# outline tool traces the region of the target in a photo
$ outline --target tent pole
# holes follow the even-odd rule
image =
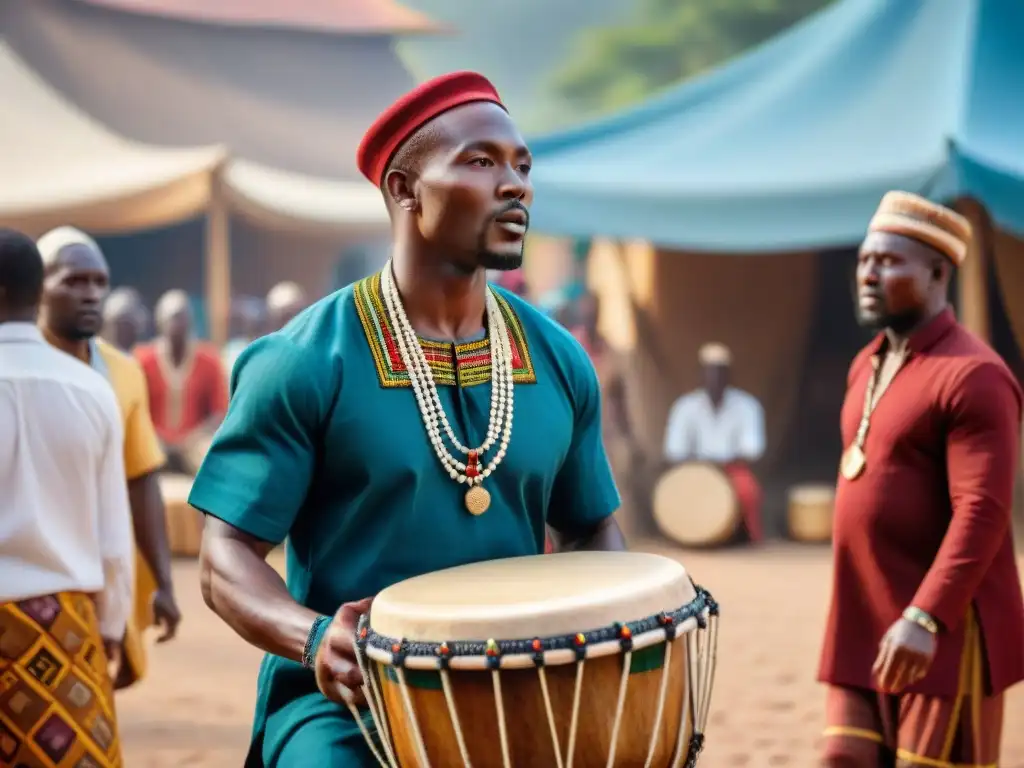
[[[231,263],[229,215],[221,177],[223,166],[219,166],[211,175],[211,191],[206,224],[205,285],[207,312],[212,343],[222,347],[228,340],[229,331],[231,296]]]
[[[960,321],[965,327],[987,342],[991,341],[989,302],[989,277],[992,239],[989,219],[986,211],[982,205],[974,199],[964,198],[956,201],[955,209],[969,220],[973,229],[974,235],[968,249],[968,256],[958,273],[958,301]]]

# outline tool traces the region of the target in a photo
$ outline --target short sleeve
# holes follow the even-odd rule
[[[588,528],[597,524],[615,512],[621,504],[603,442],[601,392],[597,375],[591,360],[580,347],[578,359],[574,367],[574,406],[575,414],[572,440],[568,454],[554,481],[547,522],[555,531],[564,532]]]
[[[130,399],[125,417],[124,432],[124,460],[127,479],[133,480],[155,471],[165,464],[166,459],[161,448],[151,416],[146,383],[142,370],[132,361],[130,369],[125,373],[129,375]]]
[[[231,399],[224,419],[194,481],[189,503],[201,511],[267,542],[280,543],[286,537],[306,497],[313,476],[321,426],[327,414],[336,382],[325,362],[312,351],[277,333],[255,341],[241,354],[233,370]]]

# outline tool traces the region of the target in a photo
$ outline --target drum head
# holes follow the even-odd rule
[[[664,611],[673,611],[695,599],[696,593],[684,567],[676,561],[656,555],[627,552],[577,552],[503,559],[451,568],[406,580],[381,591],[372,604],[370,622],[373,630],[382,635],[414,641],[432,642],[519,639],[570,634],[623,622],[637,621]]]
[[[736,494],[727,476],[715,466],[699,463],[689,463],[670,469],[659,481],[654,492],[653,511],[656,524],[667,537],[685,546],[707,546],[725,541],[735,530],[738,520],[738,508]]]
[[[791,504],[810,505],[826,505],[830,507],[834,501],[835,491],[834,486],[822,484],[795,485],[789,492],[789,500]]]

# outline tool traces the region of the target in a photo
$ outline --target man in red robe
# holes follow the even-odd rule
[[[168,456],[168,469],[194,475],[227,409],[228,399],[227,378],[216,346],[196,340],[192,328],[192,318],[188,296],[182,291],[174,290],[164,295],[158,303],[155,312],[158,336],[153,343],[136,348],[135,354],[145,371],[154,426]]]
[[[1005,690],[1024,678],[1024,606],[1014,554],[1010,517],[1023,397],[1013,375],[993,350],[958,324],[946,300],[952,272],[966,257],[972,231],[968,222],[954,212],[912,195],[893,191],[884,197],[858,255],[857,304],[860,321],[881,331],[852,362],[841,419],[844,450],[835,498],[833,595],[818,678],[828,685],[824,765],[835,767],[916,766],[998,766]]]

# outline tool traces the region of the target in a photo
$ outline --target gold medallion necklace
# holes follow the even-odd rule
[[[882,367],[880,357],[876,355],[872,357],[872,374],[867,384],[862,414],[854,440],[848,448],[843,452],[840,463],[840,472],[845,479],[852,481],[861,475],[866,467],[867,460],[864,448],[870,424],[870,419],[882,396],[906,361],[908,350],[904,349],[900,354],[896,369],[883,390],[875,396],[881,373]]]

